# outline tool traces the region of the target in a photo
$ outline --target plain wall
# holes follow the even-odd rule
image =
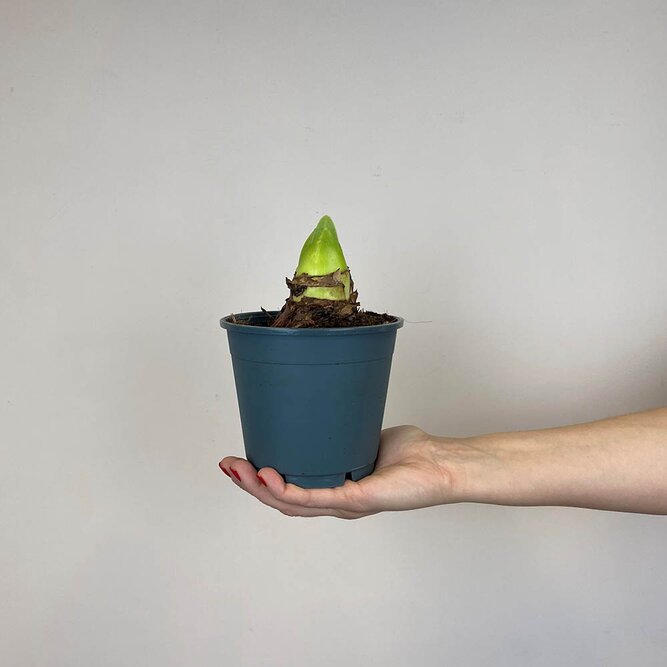
[[[287,518],[237,489],[217,468],[222,456],[244,454],[227,340],[217,320],[231,312],[280,307],[303,241],[324,212],[334,218],[364,308],[399,314],[409,320],[398,336],[384,426],[411,422],[441,436],[556,426],[667,405],[667,6],[662,2],[111,2],[0,2],[0,355],[1,664],[14,667],[167,666],[502,665],[667,665],[666,518],[561,508],[508,508],[469,504],[379,515],[356,521]]]

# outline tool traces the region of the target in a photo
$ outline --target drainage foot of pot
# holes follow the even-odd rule
[[[354,470],[349,473],[349,477],[354,481],[358,481],[364,477],[372,473],[374,469],[375,464],[373,463],[366,466],[361,467]]]
[[[345,481],[345,476],[344,472],[339,474],[329,475],[284,475],[285,482],[294,484],[303,488],[331,488],[343,485]]]
[[[291,483],[304,488],[332,488],[342,486],[347,478],[354,481],[358,481],[372,472],[374,468],[374,463],[369,465],[357,468],[347,473],[339,473],[331,475],[285,475],[284,478],[287,483]]]

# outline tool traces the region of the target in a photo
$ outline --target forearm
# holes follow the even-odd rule
[[[513,505],[556,505],[659,514],[667,514],[667,407],[582,424],[548,429],[484,435],[465,439],[471,455],[460,464],[460,501]]]

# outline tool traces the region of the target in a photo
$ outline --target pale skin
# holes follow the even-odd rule
[[[384,511],[400,511],[451,503],[468,502],[521,506],[564,506],[652,514],[667,514],[667,407],[650,410],[569,426],[459,438],[433,436],[415,426],[398,426],[383,430],[378,459],[373,473],[358,482],[347,480],[343,486],[331,489],[304,489],[285,482],[280,474],[272,468],[257,470],[246,459],[229,456],[220,461],[220,467],[236,484],[265,504],[289,516],[331,516],[347,519],[361,518]]]

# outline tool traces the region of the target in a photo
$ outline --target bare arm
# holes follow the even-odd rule
[[[466,501],[511,505],[556,505],[659,514],[667,514],[667,407],[576,425],[523,432],[490,434],[467,439],[468,443],[476,453],[462,463],[462,496]]]
[[[290,516],[334,516],[348,519],[359,518],[380,512],[414,509],[447,503],[470,502],[510,505],[557,505],[667,515],[667,407],[571,426],[461,438],[435,437],[414,426],[399,426],[383,430],[379,454],[373,474],[357,482],[349,480],[342,486],[331,489],[305,489],[286,483],[276,470],[267,467],[258,471],[245,459],[228,455],[219,464],[232,481],[264,503]]]

